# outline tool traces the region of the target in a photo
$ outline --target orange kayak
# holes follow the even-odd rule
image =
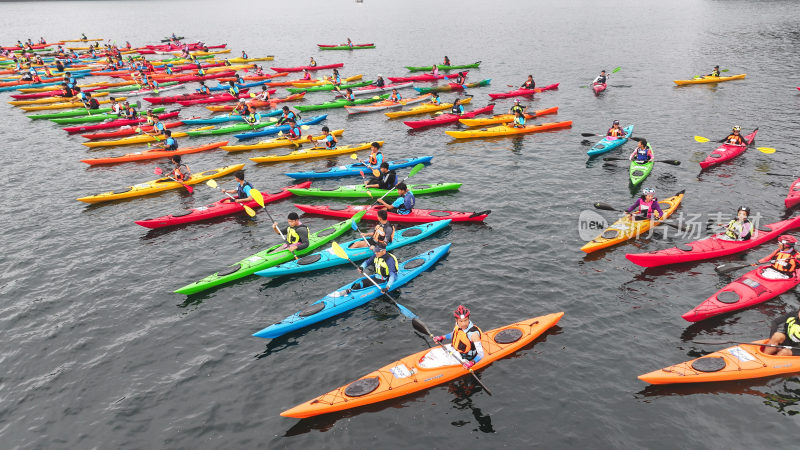
[[[767,340],[752,341],[754,345],[741,344],[712,353],[702,357],[671,366],[639,376],[639,380],[654,384],[692,383],[737,380],[759,378],[800,372],[800,356],[781,356],[767,355],[762,352],[762,346]]]
[[[305,418],[340,411],[391,399],[433,387],[468,374],[464,367],[440,347],[436,346],[408,356],[385,366],[355,381],[281,413],[284,417]],[[481,338],[485,356],[472,369],[478,370],[522,348],[559,322],[564,313],[559,312],[533,318],[484,332]]]
[[[229,141],[220,141],[196,147],[179,148],[175,150],[166,151],[159,148],[150,149],[145,151],[127,154],[114,157],[87,159],[80,161],[92,165],[112,164],[155,159],[162,158],[168,158],[174,155],[181,155],[200,152],[217,148],[227,145]]]

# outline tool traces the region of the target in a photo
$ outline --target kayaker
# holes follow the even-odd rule
[[[462,115],[464,114],[464,108],[460,103],[460,99],[456,98],[451,109],[451,114]]]
[[[355,96],[351,88],[346,88],[346,91],[344,97],[348,102],[354,102],[355,100]]]
[[[174,151],[178,149],[178,143],[176,139],[172,137],[170,130],[164,130],[164,134],[166,138],[164,142],[164,145],[159,148],[165,151]]]
[[[620,123],[619,120],[614,120],[612,124],[612,127],[607,131],[607,135],[605,136],[612,137],[624,137],[626,136],[626,132],[620,127]]]
[[[433,63],[431,73],[434,77],[438,77],[439,71],[438,72],[438,67],[435,63],[434,65]]]
[[[273,222],[273,230],[278,234],[282,233],[286,241],[279,249],[282,250],[289,250],[293,252],[307,248],[309,244],[309,231],[307,227],[299,221],[299,216],[294,212],[290,212],[287,217],[288,226],[280,232],[279,231],[277,222]]]
[[[61,97],[70,98],[75,96],[74,92],[66,83],[62,83],[61,86]]]
[[[309,72],[307,69],[303,69],[303,76],[302,80],[311,80],[311,77]]]
[[[393,241],[395,230],[395,226],[388,221],[388,212],[382,209],[377,211],[378,221],[379,223],[375,225],[373,233],[361,233],[362,237],[366,238],[366,240],[360,240],[350,246],[352,248],[363,248],[367,246],[382,245],[384,248]]]
[[[245,82],[244,78],[242,78],[241,74],[236,74],[236,78],[235,82],[238,84],[244,84]]]
[[[514,105],[509,109],[509,114],[516,115],[517,112],[520,112],[524,114],[527,109],[527,107],[523,107],[520,105],[520,101],[519,99],[515,99],[514,101]]]
[[[243,50],[242,49],[241,58],[246,60],[250,58],[249,57],[245,51]]]
[[[634,204],[626,210],[626,215],[632,220],[648,220],[653,219],[657,220],[664,215],[655,196],[655,190],[652,188],[644,188],[642,196],[636,200]]]
[[[310,57],[309,67],[315,67],[317,66],[317,62],[315,61],[313,57]]]
[[[456,320],[455,326],[452,332],[446,335],[433,337],[435,342],[440,343],[446,340],[452,340],[452,347],[457,351],[465,362],[464,367],[469,369],[481,360],[484,355],[484,351],[482,347],[481,338],[482,331],[476,326],[472,322],[470,318],[470,311],[460,304],[453,314]]]
[[[268,87],[266,85],[262,85],[262,89],[260,93],[256,95],[256,99],[260,101],[264,101],[265,102],[270,100],[270,96]]]
[[[353,48],[353,44],[350,38],[347,38],[347,40],[346,44],[349,48]]]
[[[239,94],[240,91],[238,86],[236,85],[234,81],[229,81],[228,93],[234,98],[238,98]]]
[[[289,140],[296,140],[302,137],[302,133],[301,129],[293,119],[288,122],[290,127],[286,136]]]
[[[398,93],[397,89],[392,89],[392,93],[389,98],[389,100],[393,102],[398,103],[402,100],[402,96]]]
[[[529,75],[527,79],[520,87],[522,89],[526,89],[531,90],[535,88],[535,82],[532,75]]]
[[[196,66],[197,70],[196,75],[199,76],[205,76],[205,71],[200,62],[196,62]]]
[[[158,119],[154,114],[152,110],[153,109],[148,109],[146,113],[146,117],[145,117],[147,126],[148,125],[154,125],[158,120]],[[126,103],[127,105],[127,100]]]
[[[126,100],[123,104],[124,116],[127,119],[136,119],[138,116],[138,111],[127,101]]]
[[[383,199],[379,199],[378,201],[385,206],[388,211],[403,215],[407,215],[411,213],[415,204],[415,198],[412,192],[409,191],[405,183],[403,181],[395,186],[399,197],[391,204],[386,203]]]
[[[81,40],[83,41],[87,41],[88,39],[86,35],[84,34],[86,33],[81,33]]]
[[[296,121],[299,119],[299,115],[290,110],[289,106],[283,106],[282,111],[283,111],[282,115],[279,119],[276,124],[281,125],[291,120]]]
[[[607,75],[605,70],[602,70],[600,74],[594,79],[593,84],[605,84],[607,81]]]
[[[255,115],[255,111],[253,107],[247,105],[246,100],[242,98],[238,102],[231,112],[231,114],[236,113],[240,114],[242,118],[249,122],[252,117],[253,119]]]
[[[396,280],[399,267],[399,259],[387,251],[383,245],[377,243],[370,247],[373,252],[373,257],[369,258],[362,263],[358,270],[363,274],[368,267],[373,266],[375,273],[382,280],[388,280],[385,288],[381,288],[381,292],[386,293],[391,289]]]
[[[719,65],[716,65],[710,74],[703,75],[703,77],[720,77],[720,69]]]
[[[651,146],[646,139],[642,138],[638,143],[637,147],[634,150],[629,157],[629,160],[638,162],[639,163],[646,163],[654,159],[654,155]]]
[[[512,125],[513,128],[524,128],[526,120],[524,114],[520,111],[518,109],[515,113],[515,116]]]
[[[397,183],[396,172],[389,169],[389,163],[384,161],[380,166],[380,175],[377,177],[372,177],[365,186],[368,188],[374,188],[386,190],[394,188]]]
[[[737,209],[737,218],[732,220],[725,226],[726,230],[723,239],[734,241],[744,241],[749,240],[752,236],[752,224],[749,219],[750,211],[750,207],[742,206]]]
[[[385,82],[382,76],[382,74],[378,74],[377,77],[376,81],[373,84],[377,87],[382,88],[385,86]]]
[[[438,93],[437,92],[433,92],[431,97],[428,103],[434,105],[438,106],[441,105],[441,101]]]
[[[173,168],[172,173],[174,178],[178,181],[188,181],[191,177],[191,172],[188,166],[182,163],[180,155],[174,155],[170,158],[173,163]]]
[[[200,81],[200,86],[197,90],[200,94],[205,95],[211,95],[211,93],[209,89],[205,84],[204,81]]]
[[[741,145],[746,145],[746,142],[743,136],[741,136],[741,126],[737,125],[732,128],[732,132],[726,137],[723,140],[719,141],[726,144]]]
[[[340,86],[341,84],[341,78],[337,69],[333,68],[333,73],[330,80],[332,84],[336,87]]]
[[[371,142],[371,152],[367,160],[361,162],[371,170],[378,170],[383,161],[383,156],[381,150],[380,152],[381,144],[378,142]]]
[[[255,75],[259,77],[263,77],[264,75],[263,67],[259,65],[260,66],[256,66],[254,73]],[[269,78],[268,76],[267,78]]]
[[[332,134],[327,126],[323,126],[321,130],[323,134],[323,138],[321,140],[324,144],[327,149],[335,149],[338,143],[338,139]],[[308,140],[313,140],[310,135]]]
[[[87,97],[84,101],[84,106],[85,106],[87,110],[92,110],[99,109],[100,106],[98,100],[92,97],[90,93],[86,93],[86,97]]]
[[[237,189],[229,190],[221,189],[222,193],[236,194],[236,199],[231,199],[231,201],[238,203],[242,203],[247,202],[252,200],[252,197],[250,196],[250,192],[253,187],[251,183],[245,181],[244,170],[239,170],[234,173],[235,180],[238,184]]]
[[[115,97],[109,97],[110,102],[109,106],[111,109],[110,113],[112,114],[116,114],[117,116],[121,116],[123,112],[122,109],[122,105],[116,101]]]
[[[790,314],[781,316],[772,322],[768,344],[774,346],[784,345],[794,347],[793,349],[764,346],[762,350],[766,355],[787,356],[800,356],[800,310]]]
[[[797,239],[789,235],[783,235],[778,238],[778,248],[769,255],[759,260],[758,263],[765,263],[773,261],[772,265],[762,271],[762,277],[769,279],[787,279],[797,276],[798,262],[800,256],[794,247]]]
[[[152,137],[159,141],[161,137],[165,135],[165,131],[167,131],[164,126],[164,125],[157,116],[152,115],[152,111],[148,111],[148,118],[147,116],[148,122],[152,119],[152,133],[145,133]]]
[[[457,77],[456,79],[456,83],[462,85],[462,87],[465,83],[467,78],[467,72],[465,71],[461,71],[463,72],[459,72]]]
[[[451,63],[448,56],[444,56],[443,62],[442,65],[447,66],[451,66]]]

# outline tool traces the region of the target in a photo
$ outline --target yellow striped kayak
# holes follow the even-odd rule
[[[446,110],[452,108],[453,104],[451,103],[443,103],[439,105],[435,105],[430,103],[424,103],[408,110],[383,113],[390,118],[396,118],[428,113]],[[471,103],[472,97],[466,97],[459,104],[467,104]]]
[[[53,96],[51,97],[47,97],[31,100],[17,100],[9,101],[8,103],[14,106],[39,105],[43,104],[56,103],[64,103],[69,97],[57,96]],[[99,92],[91,94],[95,98],[111,95],[107,92]]]
[[[674,80],[675,84],[680,86],[684,85],[697,84],[703,84],[716,83],[734,80],[740,79],[744,79],[746,76],[746,74],[738,74],[738,75],[715,77],[704,77],[696,79],[684,80]]]
[[[274,56],[271,55],[269,56],[257,58],[243,58],[239,57],[227,59],[231,63],[245,63],[263,61],[270,61],[274,60]]]
[[[52,110],[57,109],[78,108],[84,106],[82,102],[78,101],[79,102],[72,102],[52,103],[40,105],[22,106],[21,109],[25,111],[29,111]],[[117,102],[121,102],[126,100],[126,97],[115,97]],[[111,102],[111,100],[102,100],[97,102],[100,104],[107,104]]]
[[[256,149],[267,149],[283,147],[298,146],[309,142],[308,137],[295,140],[291,140],[285,137],[281,137],[263,141],[255,144],[245,145],[230,145],[222,146],[221,148],[229,152],[246,151]],[[336,136],[342,135],[344,130],[342,129],[330,131],[330,133]],[[323,139],[324,135],[313,137],[310,139],[315,141]]]
[[[285,155],[274,155],[250,158],[250,160],[259,163],[265,163],[300,160],[323,157],[348,153],[370,149],[372,142],[364,142],[364,143],[338,147],[334,150],[313,148],[297,150]],[[376,141],[383,146],[384,141]]]
[[[321,80],[306,82],[302,82],[292,83],[292,86],[298,88],[303,88],[316,86],[328,84],[332,84],[330,78],[326,76]],[[363,74],[359,74],[346,78],[342,78],[342,84],[348,82],[361,80],[363,78]]]

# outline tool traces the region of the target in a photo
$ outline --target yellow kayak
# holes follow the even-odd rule
[[[59,96],[54,96],[50,97],[46,97],[32,100],[17,100],[9,101],[8,103],[14,106],[41,105],[43,104],[56,103],[63,103],[70,98],[67,97]],[[111,95],[107,92],[99,92],[91,94],[95,98]]]
[[[250,158],[250,160],[259,163],[266,163],[288,161],[308,159],[355,152],[357,151],[370,149],[372,142],[363,142],[365,143],[338,147],[335,149],[325,149],[313,148],[297,150],[285,155],[274,155]],[[376,141],[383,146],[384,141]]]
[[[221,49],[217,50],[203,51],[199,50],[195,51],[189,51],[190,55],[199,56],[204,56],[230,53],[232,49]],[[183,53],[179,52],[169,52],[175,56],[179,56]]]
[[[308,137],[295,140],[291,140],[285,137],[279,137],[274,139],[262,141],[256,144],[244,145],[230,145],[222,146],[221,148],[229,152],[246,151],[256,149],[267,149],[283,147],[298,146],[309,142]],[[343,134],[344,129],[340,129],[329,132],[335,136],[339,136]],[[315,141],[323,139],[324,135],[313,137],[310,139]]]
[[[237,164],[214,169],[207,170],[199,173],[192,174],[191,178],[182,184],[165,177],[142,183],[122,189],[79,198],[76,200],[92,204],[147,195],[167,190],[182,188],[183,184],[190,185],[201,183],[213,178],[217,178],[227,175],[244,168],[245,164]]]
[[[684,196],[684,191],[680,191],[675,196],[659,201],[659,205],[664,213],[664,216],[657,221],[644,220],[632,222],[627,216],[624,216],[606,229],[598,236],[584,245],[580,250],[589,253],[612,246],[644,234],[654,226],[671,216],[680,204]]]
[[[51,103],[47,104],[26,106],[22,106],[21,109],[25,111],[29,111],[52,110],[57,109],[78,108],[84,106],[82,102],[79,101],[75,102],[71,102]],[[109,104],[112,100],[102,100],[97,102],[100,104]],[[126,97],[115,97],[117,102],[121,102],[126,100]]]
[[[439,105],[435,105],[430,103],[425,103],[412,108],[408,110],[383,113],[390,118],[396,118],[428,113],[446,110],[452,108],[453,104],[451,103],[443,103]],[[467,97],[460,102],[461,105],[471,103],[472,97]]]
[[[715,77],[704,77],[696,79],[684,80],[674,80],[674,84],[681,86],[681,85],[700,84],[705,84],[722,82],[740,79],[744,79],[747,74],[738,74],[738,75]]]
[[[91,148],[104,147],[127,145],[161,141],[165,139],[163,136],[157,138],[147,134],[139,134],[139,135],[113,140],[84,142],[83,145]],[[174,138],[186,137],[188,134],[185,132],[180,132],[174,131],[170,135]],[[215,128],[214,126],[206,126],[191,130],[194,131],[209,130]]]
[[[240,58],[242,57],[230,58],[228,61],[232,63],[245,63],[263,61],[270,61],[274,60],[274,56],[271,55],[269,56],[257,58]]]
[[[322,80],[313,81],[307,82],[302,82],[292,83],[292,87],[303,88],[317,86],[327,84],[331,84],[330,77],[325,76]],[[353,76],[342,79],[342,84],[353,81],[357,81],[363,79],[363,74],[359,74]]]
[[[523,127],[513,127],[504,125],[483,129],[477,129],[461,131],[455,131],[449,130],[444,132],[457,139],[465,139],[504,136],[540,132],[561,128],[567,128],[572,126],[572,121],[557,122],[545,123],[537,125],[527,125]]]
[[[508,114],[504,114],[502,115],[498,115],[488,118],[477,118],[459,119],[459,122],[469,127],[484,126],[501,123],[509,123],[514,121],[514,115]],[[540,110],[537,110],[532,113],[527,113],[524,115],[526,119],[530,119],[548,114],[554,114],[558,112],[558,107],[552,107]]]
[[[238,65],[223,66],[213,67],[204,69],[206,73],[217,73],[222,72],[243,70],[252,68],[256,65],[252,64],[236,64]]]

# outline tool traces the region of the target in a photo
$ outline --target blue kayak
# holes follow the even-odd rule
[[[258,86],[265,84],[270,81],[274,81],[275,80],[266,79],[264,80],[241,84],[235,84],[240,89],[253,87]],[[216,86],[208,88],[211,91],[223,91],[229,89],[231,85],[227,84],[219,84]]]
[[[366,166],[362,163],[353,163],[353,164],[338,166],[332,168],[320,169],[315,171],[303,172],[286,173],[284,174],[295,179],[312,178],[328,178],[350,176],[358,176],[363,171],[368,170]],[[393,161],[389,161],[389,170],[393,170],[406,167],[413,166],[420,163],[427,164],[432,160],[433,156],[423,156],[425,157],[401,159]]]
[[[362,277],[340,288],[302,310],[254,334],[255,337],[268,338],[275,338],[291,332],[311,325],[360,306],[382,295],[379,289],[368,280]],[[452,244],[448,243],[403,262],[400,266],[395,283],[392,287],[393,290],[407,283],[426,270],[447,253]],[[385,282],[373,277],[381,287],[385,287]]]
[[[257,272],[256,275],[267,277],[274,277],[318,270],[343,264],[347,264],[347,260],[337,257],[329,248],[306,256],[298,260],[294,260]],[[415,226],[395,231],[393,241],[386,247],[389,251],[421,240],[450,225],[451,219],[446,219]],[[348,242],[344,242],[340,244],[350,260],[357,262],[368,258],[372,253],[369,247],[351,248],[356,243],[364,241],[359,238]]]
[[[619,139],[621,138],[612,139],[605,137],[592,147],[586,154],[590,156],[594,156],[606,153],[622,145],[627,142],[632,134],[635,125],[630,125],[622,129],[626,132],[626,137]]]
[[[186,125],[192,125],[215,124],[235,121],[240,122],[244,120],[240,114],[228,114],[208,118],[196,119],[187,119],[181,121]],[[277,109],[267,112],[258,112],[257,114],[262,117],[272,117],[282,115],[282,110]]]

